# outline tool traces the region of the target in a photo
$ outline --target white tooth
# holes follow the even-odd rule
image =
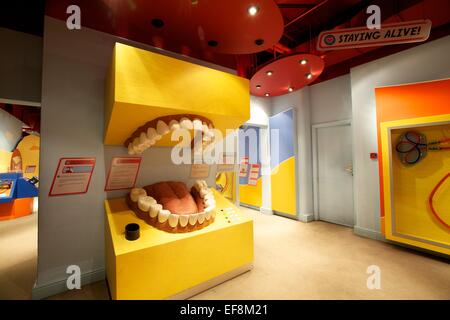
[[[180,126],[184,129],[189,130],[193,130],[194,126],[192,121],[189,119],[185,117],[183,117],[180,121]]]
[[[193,122],[193,129],[197,131],[201,131],[202,129],[202,121],[198,119],[195,119]]]
[[[202,198],[206,201],[207,200],[215,200],[214,195],[211,191],[210,193],[206,194],[204,198]]]
[[[205,218],[208,222],[211,218],[211,212],[206,212],[205,217]]]
[[[207,136],[212,140],[214,139],[215,135],[215,134],[214,130],[211,130],[207,132],[206,135]]]
[[[198,214],[192,214],[190,215],[189,216],[189,224],[193,226],[197,223],[198,218]]]
[[[147,196],[145,189],[139,188],[133,188],[130,193],[131,200],[134,202],[138,202],[139,198],[139,197],[143,196]]]
[[[129,143],[128,146],[128,154],[130,155],[134,155],[137,153],[134,151],[133,144],[134,143]]]
[[[163,209],[162,205],[158,204],[153,204],[150,206],[149,215],[152,219],[153,218],[157,217],[160,210],[161,211]]]
[[[158,222],[162,223],[166,222],[171,214],[172,213],[168,210],[160,210],[158,214]]]
[[[179,122],[176,120],[171,120],[169,124],[169,127],[171,131],[176,131],[180,129],[181,128]]]
[[[213,200],[209,199],[209,200],[204,201],[206,207],[216,206],[214,205],[216,205],[215,200]]]
[[[149,139],[148,138],[146,133],[144,132],[143,131],[140,135],[139,140],[140,145],[144,145],[148,144]]]
[[[155,138],[155,141],[158,141],[162,139],[162,135],[157,134]]]
[[[168,219],[169,223],[169,225],[173,228],[175,228],[178,224],[179,219],[179,215],[174,214],[170,214]]]
[[[201,184],[202,182],[203,187],[208,188],[207,182],[204,180],[200,180]]]
[[[208,128],[207,124],[202,124],[202,130],[204,134],[207,134],[209,131],[209,126]]]
[[[199,193],[202,188],[202,185],[200,181],[201,180],[197,180],[194,184],[194,187]]]
[[[156,129],[158,134],[162,136],[168,133],[169,133],[170,130],[168,126],[164,121],[160,120],[157,123],[157,129]]]
[[[155,128],[151,127],[149,127],[147,131],[147,136],[149,140],[155,140],[155,138],[158,134]]]
[[[205,221],[206,213],[202,212],[203,213],[199,213],[198,216],[198,223],[201,224]]]
[[[189,220],[189,215],[180,215],[179,218],[179,223],[181,227],[185,227],[188,224]]]
[[[207,188],[203,188],[200,190],[200,194],[201,198],[203,198],[208,194],[212,192]]]
[[[211,137],[206,134],[204,134],[202,138],[203,141],[207,143],[207,142],[211,142],[212,138],[211,140]]]
[[[148,212],[152,204],[156,204],[156,200],[153,198],[149,196],[143,196],[138,198],[138,206],[141,211]]]
[[[210,213],[215,210],[215,206],[208,206],[207,207],[206,206],[204,210],[206,213]]]

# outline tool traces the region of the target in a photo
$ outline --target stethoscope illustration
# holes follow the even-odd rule
[[[406,165],[415,165],[426,157],[429,151],[450,151],[450,138],[436,141],[428,142],[427,141],[426,135],[411,131],[409,131],[401,135],[395,148],[399,156],[402,163]],[[445,177],[444,176],[433,189],[428,199],[429,205],[432,213],[437,220],[444,226],[450,230],[450,224],[444,221],[437,211],[434,206],[434,199],[437,192],[450,176],[449,172]]]

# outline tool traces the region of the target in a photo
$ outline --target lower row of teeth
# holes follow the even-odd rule
[[[207,144],[213,141],[215,137],[214,129],[210,124],[209,126],[198,119],[193,120],[193,121],[187,118],[183,118],[179,121],[173,120],[168,124],[161,120],[158,121],[156,128],[150,127],[146,132],[142,132],[139,137],[134,138],[134,140],[128,144],[128,155],[142,154],[147,149],[156,144],[157,141],[161,140],[163,136],[171,132],[176,131],[181,129],[201,131],[203,135],[202,139],[203,143]]]
[[[168,222],[169,226],[173,228],[178,226],[185,227],[188,225],[195,226],[197,223],[202,225],[205,221],[209,221],[216,216],[215,209],[216,203],[212,192],[203,181],[197,181],[194,186],[194,187],[200,195],[203,200],[205,209],[200,213],[185,215],[172,214],[169,210],[165,210],[161,204],[158,204],[154,198],[147,195],[145,189],[137,188],[132,189],[130,196],[131,200],[137,204],[139,209],[144,212],[148,212],[150,218],[157,218],[159,223],[163,223]]]

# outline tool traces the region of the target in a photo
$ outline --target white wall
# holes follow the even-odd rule
[[[311,121],[311,124],[317,124],[352,119],[351,88],[350,73],[312,86],[310,88]]]
[[[3,28],[0,28],[0,41],[1,45],[0,56],[0,99],[5,102],[11,100],[40,103],[41,99],[42,52],[42,38],[32,35]]]
[[[113,156],[126,154],[125,147],[103,146],[104,128],[104,83],[115,41],[131,44],[146,49],[161,52],[153,48],[132,42],[86,28],[79,31],[69,31],[63,22],[46,16],[44,35],[41,143],[41,163],[45,163],[40,172],[40,198],[38,238],[38,279],[32,295],[37,299],[66,290],[65,281],[67,277],[66,268],[73,264],[81,267],[83,283],[104,278],[104,200],[106,196],[104,189],[106,172]],[[96,157],[97,161],[88,194],[82,195],[55,197],[47,197],[59,158],[80,156]],[[170,149],[153,148],[144,153],[138,185],[145,185],[158,180],[175,178],[189,183],[189,166],[175,166],[170,164]],[[208,181],[212,184],[216,175],[213,167]],[[173,56],[196,63],[196,60],[171,54]],[[123,191],[108,195],[113,196],[124,195]],[[227,72],[229,69],[213,66]],[[210,67],[214,65],[204,63],[200,63]]]
[[[378,163],[369,159],[370,152],[377,152],[376,104],[374,88],[378,87],[440,79],[450,78],[450,61],[449,57],[450,47],[450,36],[443,38],[416,47],[366,64],[352,69],[351,78],[353,118],[355,189],[356,232],[376,237],[380,234],[380,205]]]
[[[272,111],[273,115],[294,107],[296,116],[297,144],[297,170],[299,178],[297,191],[298,193],[300,219],[303,220],[307,219],[306,216],[311,216],[313,212],[312,172],[311,134],[311,118],[310,95],[310,88],[308,87],[292,93],[272,98]]]

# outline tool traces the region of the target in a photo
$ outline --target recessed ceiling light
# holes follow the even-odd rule
[[[269,93],[265,93],[265,96],[268,97],[271,95]]]
[[[289,87],[288,91],[291,92],[293,92],[294,88],[293,90],[293,87]]]
[[[264,43],[264,39],[257,39],[256,41],[255,39],[255,44],[259,46],[263,45]]]
[[[261,89],[261,85],[256,85],[256,89]]]
[[[308,62],[308,60],[304,59],[303,59],[298,62],[302,65],[306,65]]]
[[[310,73],[308,73],[305,75],[308,80],[312,79],[313,75]]]
[[[208,40],[208,46],[212,47],[216,47],[218,46],[218,42],[214,40],[210,40],[209,42]]]
[[[266,72],[267,76],[272,76],[273,75],[273,71],[268,71]]]
[[[253,5],[249,7],[248,10],[248,14],[252,16],[253,16],[257,15],[259,11],[259,7],[254,5]]]
[[[156,18],[154,19],[152,19],[151,22],[152,26],[158,29],[164,27],[164,21],[160,19]]]

